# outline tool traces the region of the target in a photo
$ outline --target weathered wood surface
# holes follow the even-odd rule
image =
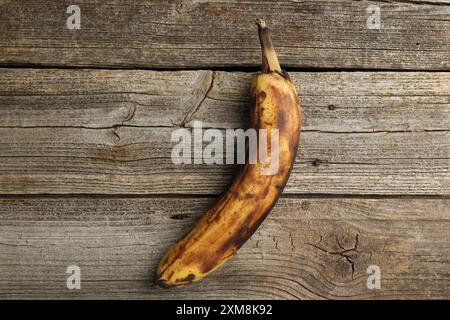
[[[260,1],[177,0],[173,1],[78,0],[81,11],[81,30],[66,29],[67,4],[56,0],[30,1],[0,0],[0,67],[0,96],[0,298],[116,298],[161,299],[186,298],[336,299],[441,298],[450,299],[450,76],[450,70],[450,0],[360,1]],[[178,290],[165,290],[151,285],[155,268],[162,254],[199,219],[232,179],[235,165],[174,165],[171,160],[171,133],[178,128],[192,129],[194,120],[201,120],[206,128],[246,128],[248,124],[250,72],[260,68],[260,49],[253,18],[265,18],[270,25],[282,65],[296,71],[316,68],[325,72],[291,72],[301,96],[303,111],[303,129],[297,160],[283,197],[263,225],[230,262],[198,284]],[[69,291],[66,287],[68,265],[81,266],[82,290]],[[367,28],[367,8],[371,3],[381,7],[381,30]],[[381,267],[381,290],[371,290],[366,287],[368,265]],[[145,70],[108,70],[104,69],[191,69],[160,72]]]
[[[179,126],[192,127],[192,120],[202,120],[206,127],[225,128],[246,128],[250,104],[249,91],[250,74],[234,72],[189,71],[179,72],[77,70],[0,69],[0,194],[51,193],[161,194],[170,193],[215,194],[223,192],[236,167],[228,165],[174,165],[170,157],[174,144],[170,138],[173,131]],[[400,72],[327,72],[323,73],[291,73],[299,89],[303,107],[303,131],[297,160],[285,193],[370,194],[397,194],[450,195],[450,73]]]
[[[87,197],[43,198],[8,198],[0,199],[0,297],[5,298],[215,298],[282,298],[286,299],[359,298],[450,298],[450,260],[450,199],[420,199],[282,198],[258,231],[228,263],[208,278],[187,288],[171,290],[157,288],[151,284],[156,264],[165,250],[188,230],[198,218],[213,202],[213,198],[105,198]],[[77,264],[81,269],[82,289],[70,291],[66,287],[66,267]],[[381,289],[369,290],[366,285],[368,265],[378,265],[381,269]]]
[[[266,19],[272,28],[275,41],[283,66],[290,67],[391,69],[450,70],[450,1],[244,1],[215,1],[193,0],[171,1],[128,1],[114,0],[104,1],[80,0],[76,3],[81,9],[81,30],[69,30],[66,26],[68,3],[59,1],[45,0],[20,1],[2,0],[0,4],[0,64],[71,66],[175,68],[194,68],[258,66],[260,62],[259,45],[253,20],[258,16]],[[367,24],[369,4],[377,4],[381,10],[381,29],[368,29]]]

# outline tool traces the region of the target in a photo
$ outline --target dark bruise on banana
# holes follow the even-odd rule
[[[295,88],[287,73],[282,70],[272,44],[268,29],[262,20],[256,19],[262,51],[262,71],[252,77],[251,95],[254,99],[255,103],[251,110],[251,127],[257,130],[266,129],[270,137],[270,129],[278,129],[279,135],[278,151],[279,155],[279,166],[277,172],[271,175],[261,174],[266,164],[259,161],[254,164],[246,163],[239,171],[229,188],[216,203],[197,223],[192,230],[166,252],[157,268],[155,282],[162,287],[180,287],[199,280],[216,270],[236,252],[250,237],[260,225],[276,203],[288,180],[295,158],[299,140],[301,119],[299,98]]]

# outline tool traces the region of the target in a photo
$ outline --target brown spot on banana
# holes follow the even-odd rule
[[[251,94],[256,104],[251,109],[251,126],[255,129],[267,129],[267,136],[271,135],[270,130],[278,129],[279,168],[273,175],[264,175],[262,172],[266,165],[259,161],[255,164],[245,163],[238,172],[229,188],[197,223],[192,230],[166,252],[157,269],[155,282],[164,287],[179,287],[200,280],[218,268],[224,263],[247,241],[260,225],[276,203],[287,182],[295,160],[299,139],[301,118],[300,113],[300,105],[296,89],[286,73],[281,70],[275,52],[271,43],[267,27],[259,20],[259,34],[262,47],[263,61],[262,72],[252,76]]]
[[[261,104],[265,99],[267,95],[266,94],[264,91],[260,91],[258,94],[258,99],[257,103]]]

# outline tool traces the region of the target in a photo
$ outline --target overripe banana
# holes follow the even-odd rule
[[[258,30],[262,51],[262,72],[254,75],[252,79],[251,94],[254,99],[255,103],[251,111],[251,126],[257,130],[264,129],[268,131],[278,128],[278,140],[279,164],[278,171],[270,176],[261,172],[267,164],[260,161],[253,164],[247,163],[241,168],[230,187],[216,203],[198,222],[192,230],[168,250],[158,265],[156,275],[156,283],[164,287],[179,287],[200,280],[218,268],[236,252],[256,230],[276,203],[289,177],[295,158],[299,140],[301,119],[299,98],[295,88],[287,73],[281,69],[266,26],[262,20],[257,19]]]

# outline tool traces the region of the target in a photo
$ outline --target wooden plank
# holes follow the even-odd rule
[[[248,108],[250,104],[248,83],[251,74],[201,71],[167,72],[139,71],[1,69],[0,82],[0,190],[2,194],[69,193],[162,194],[167,193],[220,194],[231,179],[235,167],[228,165],[174,165],[170,157],[172,149],[171,135],[180,125],[190,127],[195,119],[202,120],[206,127],[229,128],[246,127]],[[386,194],[450,194],[450,114],[450,73],[392,73],[293,73],[292,77],[300,89],[303,106],[303,131],[297,160],[285,193]]]
[[[82,70],[3,69],[0,72],[0,126],[37,127],[43,126],[60,127],[87,127],[98,128],[119,126],[123,124],[139,126],[171,126],[182,121],[188,111],[200,103],[211,84],[212,73],[205,71],[186,71],[162,72],[140,71]]]
[[[309,299],[412,298],[450,298],[450,235],[450,199],[422,199],[282,198],[260,229],[228,263],[208,278],[187,288],[171,290],[157,288],[151,284],[156,264],[165,250],[188,230],[213,202],[213,198],[107,198],[86,197],[46,198],[7,198],[0,199],[0,298],[241,298]],[[81,290],[67,290],[65,270],[70,264],[81,267]],[[367,288],[367,267],[377,265],[381,270],[381,289],[371,290]]]
[[[78,70],[0,69],[0,127],[67,127],[110,128],[125,125],[144,127],[162,127],[179,125],[192,126],[192,120],[202,120],[205,127],[226,128],[240,128],[247,120],[251,103],[250,92],[251,73],[238,72],[184,71],[163,72],[147,71]],[[340,132],[413,131],[445,130],[450,128],[450,119],[448,115],[450,90],[450,73],[416,72],[401,73],[395,72],[327,72],[321,73],[290,73],[301,95],[304,131],[321,130]]]
[[[229,183],[236,168],[232,165],[174,165],[170,157],[173,143],[169,142],[172,128],[126,128],[114,130],[107,129],[95,130],[73,129],[0,129],[2,154],[0,189],[2,194],[50,193],[163,194],[168,193],[213,194],[221,193]],[[450,132],[335,134],[308,132],[304,133],[296,162],[285,192],[292,193],[377,194],[450,194],[449,156],[450,144]]]
[[[267,3],[261,0],[245,1],[210,1],[206,0],[166,1],[136,1],[132,3],[120,0],[92,1],[81,0],[76,3],[81,9],[81,30],[68,30],[65,23],[70,14],[66,13],[67,4],[62,2],[33,0],[24,5],[22,1],[4,0],[0,2],[0,65],[23,64],[65,66],[135,67],[168,68],[252,67],[260,64],[259,44],[255,33],[254,18],[258,16],[265,18],[273,29],[274,41],[283,64],[288,67],[393,69],[449,70],[450,52],[450,3],[446,1],[294,1],[283,0]],[[380,6],[381,29],[368,29],[369,4]]]

